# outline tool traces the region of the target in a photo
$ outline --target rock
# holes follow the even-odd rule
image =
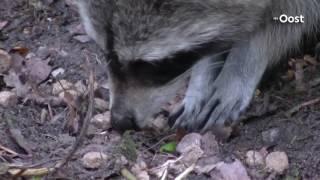
[[[35,53],[31,52],[29,52],[26,56],[25,58],[28,60],[33,59],[31,58],[36,58],[37,57]]]
[[[199,174],[209,174],[211,170],[212,171],[215,168],[217,163],[221,161],[221,158],[217,156],[211,156],[209,157],[203,157],[199,159],[197,163],[195,168],[195,172]]]
[[[77,91],[81,94],[83,95],[84,94],[87,92],[87,87],[82,80],[80,80],[76,82],[74,86],[75,86],[76,91]]]
[[[53,95],[58,95],[62,92],[66,90],[69,90],[73,88],[75,86],[72,83],[66,80],[60,80],[60,81],[53,84],[53,89],[52,91]]]
[[[190,133],[183,137],[183,138],[179,143],[176,148],[177,152],[181,153],[182,154],[187,152],[193,149],[194,148],[200,148],[201,146],[201,135],[197,133]]]
[[[270,170],[278,173],[281,174],[289,167],[289,163],[287,155],[285,152],[271,152],[266,158],[266,167]]]
[[[277,144],[278,140],[279,140],[280,130],[279,128],[272,128],[272,129],[262,132],[262,138],[264,143],[268,145],[273,145]]]
[[[24,69],[27,77],[28,81],[31,82],[38,84],[42,82],[47,79],[50,74],[52,70],[52,67],[48,64],[50,60],[49,59],[45,60],[35,57],[36,58],[31,58],[30,60],[26,61]]]
[[[74,39],[82,43],[86,43],[90,41],[91,40],[89,36],[87,35],[77,35],[73,37]]]
[[[102,114],[98,114],[94,116],[91,120],[92,124],[94,124],[97,128],[101,129],[106,130],[111,128],[110,111],[106,111],[106,112]]]
[[[122,154],[119,159],[118,157],[115,162],[115,164],[120,165],[120,167],[127,165],[128,165],[129,161],[125,158],[127,157],[124,157]]]
[[[185,151],[182,155],[182,157],[181,161],[185,164],[189,166],[190,166],[195,163],[202,157],[204,153],[202,149],[198,146],[199,147],[194,147],[190,150],[186,152]]]
[[[255,166],[264,165],[264,159],[263,155],[260,152],[256,151],[251,151],[253,150],[249,151],[246,154],[246,163],[250,166]]]
[[[0,74],[7,72],[9,70],[12,63],[12,59],[10,55],[7,52],[0,49]]]
[[[36,53],[39,58],[44,59],[48,58],[50,56],[51,52],[47,47],[43,46],[39,47]]]
[[[228,180],[250,180],[250,177],[249,177],[245,167],[244,166],[240,161],[236,159],[235,161],[231,163],[227,163],[223,162],[217,163],[216,168],[210,173],[211,177],[211,179]]]
[[[105,160],[107,160],[107,155],[101,152],[89,152],[85,154],[82,159],[82,163],[85,168],[92,169],[96,169],[100,167]]]
[[[94,102],[95,108],[96,109],[101,112],[105,112],[105,111],[109,110],[109,104],[108,102],[103,100],[103,99],[98,98],[94,98]]]
[[[210,156],[218,154],[220,150],[219,145],[214,134],[210,131],[206,133],[201,137],[201,147],[203,150],[205,154],[205,155]]]
[[[64,74],[65,72],[66,71],[62,68],[60,68],[53,70],[51,73],[51,74],[54,78],[58,78],[57,77]]]
[[[17,100],[17,95],[15,93],[8,91],[3,91],[1,92],[0,93],[0,105],[6,107],[12,106],[17,104],[18,98]]]
[[[190,133],[183,137],[183,138],[177,146],[176,151],[182,154],[182,159],[180,160],[186,164],[191,165],[196,162],[199,158],[201,158],[204,153],[202,149],[201,148],[201,135],[197,133]]]
[[[131,169],[131,170],[133,173],[137,178],[137,179],[142,180],[149,180],[150,178],[150,177],[147,171],[148,170],[147,167],[146,163],[140,159],[140,161],[138,158],[137,162],[138,161]]]

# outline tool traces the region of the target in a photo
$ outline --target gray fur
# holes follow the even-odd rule
[[[283,56],[298,48],[303,34],[312,34],[318,31],[320,19],[320,2],[315,0],[162,0],[78,0],[80,13],[88,33],[101,47],[104,51],[116,54],[116,63],[108,68],[112,87],[112,101],[113,121],[124,121],[115,125],[126,124],[129,118],[141,128],[144,128],[160,106],[164,104],[181,85],[183,81],[162,81],[162,84],[156,83],[157,79],[167,74],[157,75],[148,71],[142,77],[131,64],[142,61],[148,64],[155,64],[161,68],[164,59],[175,58],[177,53],[196,52],[200,49],[207,49],[198,53],[202,55],[192,69],[191,78],[183,105],[171,116],[171,120],[175,122],[175,127],[185,127],[191,130],[207,130],[215,126],[222,126],[228,121],[234,122],[249,104],[257,85],[268,66],[275,64]],[[295,15],[305,15],[305,24],[282,24],[272,19],[282,14]],[[219,54],[220,51],[228,51],[227,56]],[[112,47],[108,47],[108,42],[112,39]],[[181,65],[185,63],[183,59],[179,61]],[[112,32],[112,37],[108,36],[108,32]],[[223,68],[221,64],[224,60]]]

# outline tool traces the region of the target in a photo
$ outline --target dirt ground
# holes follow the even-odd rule
[[[227,159],[234,157],[240,160],[244,163],[248,173],[252,179],[320,179],[320,107],[316,100],[320,98],[320,72],[317,63],[313,61],[303,67],[303,72],[299,74],[296,69],[292,71],[286,69],[268,79],[263,87],[259,89],[247,113],[242,116],[243,121],[229,140],[219,142],[220,152]],[[95,65],[95,73],[98,84],[107,83],[106,66],[103,56],[99,49],[92,41],[86,40],[76,28],[80,23],[78,15],[69,1],[59,0],[47,0],[40,4],[36,1],[16,0],[3,0],[0,4],[0,22],[7,22],[6,26],[0,29],[0,49],[10,52],[16,47],[24,47],[30,53],[50,59],[49,65],[54,69],[63,68],[65,72],[56,77],[49,77],[36,88],[44,95],[50,94],[53,84],[58,81],[64,79],[74,83],[80,80],[85,81],[89,78],[86,68],[86,55],[88,55],[91,63]],[[49,106],[45,104],[31,101],[24,101],[21,97],[14,106],[4,107],[0,106],[0,145],[17,153],[16,156],[0,147],[0,163],[8,163],[36,167],[50,167],[67,154],[75,140],[76,136],[66,123],[67,117],[70,113],[66,105]],[[90,126],[88,134],[75,155],[63,168],[56,173],[45,178],[52,179],[123,179],[120,171],[125,167],[131,169],[132,163],[127,163],[122,161],[130,161],[130,156],[126,156],[128,160],[122,158],[121,147],[123,143],[136,143],[137,148],[148,167],[160,166],[162,155],[176,157],[177,153],[169,154],[159,152],[159,147],[165,143],[160,140],[168,136],[169,132],[155,136],[149,132],[131,132],[129,141],[125,137],[109,129],[105,130]],[[246,153],[250,150],[262,150],[269,151],[282,151],[287,154],[289,161],[289,168],[281,175],[273,175],[262,168],[251,167],[246,164]],[[92,151],[102,152],[111,157],[98,168],[87,168],[83,166],[82,158],[84,154]],[[211,179],[209,175],[192,173],[187,179]],[[95,95],[108,102],[108,89],[102,89]],[[6,86],[2,76],[0,74],[0,92],[13,89]],[[298,76],[303,76],[304,81],[290,80],[290,72]],[[43,122],[42,113],[46,109],[52,116]],[[12,179],[10,175],[3,173],[0,165],[0,179]],[[297,86],[307,86],[306,90],[297,92]],[[288,115],[289,110],[300,105],[301,107]],[[275,137],[267,138],[269,132],[275,132]],[[40,51],[39,47],[45,47],[48,52]],[[41,179],[41,177],[32,176],[28,179]],[[103,113],[97,109],[94,114]],[[152,175],[150,179],[158,179]],[[80,33],[80,40],[76,38]],[[23,142],[19,143],[19,136]],[[16,175],[16,179],[21,176]]]

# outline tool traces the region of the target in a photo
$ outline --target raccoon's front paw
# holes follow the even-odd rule
[[[190,105],[185,104],[175,113],[171,116],[171,121],[173,121],[172,119],[176,119],[174,127],[180,127],[186,129],[190,131],[204,131],[215,128],[224,127],[228,123],[230,124],[234,121],[238,119],[241,112],[244,111],[250,102],[254,89],[240,79],[235,78],[230,81],[223,81],[223,77],[221,81],[217,80],[214,82],[212,91],[210,95],[203,98],[201,102],[197,104],[192,105],[192,109]]]
[[[194,102],[194,97],[190,97],[186,96],[182,104],[172,113],[170,114],[169,119],[169,125],[172,126],[174,127],[172,128],[182,128],[188,131],[192,131],[196,129],[189,128],[190,123],[191,124],[196,124],[197,118],[203,106],[204,102],[202,103],[195,101]]]
[[[215,88],[212,94],[198,116],[197,123],[196,125],[190,125],[202,131],[206,131],[213,127],[222,127],[228,124],[231,124],[239,118],[240,113],[244,111],[249,104],[253,95],[255,88],[246,83],[243,79],[235,78],[230,81],[217,81],[214,83]]]

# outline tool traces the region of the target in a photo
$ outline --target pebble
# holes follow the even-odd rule
[[[96,169],[100,167],[102,165],[103,161],[107,160],[107,155],[101,152],[89,152],[85,154],[82,159],[82,163],[85,168],[92,169]]]
[[[263,155],[260,152],[256,151],[251,151],[253,150],[249,151],[246,154],[246,163],[250,166],[255,166],[264,165],[264,159]]]
[[[95,108],[96,109],[101,112],[105,112],[105,111],[109,110],[109,103],[106,101],[102,99],[98,98],[94,98],[94,102]]]
[[[58,78],[57,77],[64,74],[65,73],[65,69],[61,68],[60,68],[53,70],[51,73],[51,74],[54,78]]]
[[[97,128],[101,129],[106,130],[111,128],[110,111],[106,111],[105,113],[95,115],[91,120],[91,123],[97,127]]]
[[[89,36],[85,35],[76,35],[78,36],[74,36],[73,38],[82,43],[86,43],[90,41],[91,40]]]
[[[50,56],[51,52],[52,51],[48,50],[50,49],[44,46],[40,46],[42,47],[39,47],[36,53],[39,58],[44,59],[45,59]]]
[[[15,93],[8,91],[3,91],[1,92],[0,93],[0,105],[6,107],[12,106],[17,104],[18,98],[17,100],[17,95]]]
[[[266,165],[267,169],[271,170],[272,171],[279,173],[277,174],[282,174],[287,168],[288,170],[289,164],[289,163],[287,155],[285,152],[271,152],[266,158]]]
[[[53,84],[53,89],[52,91],[53,95],[58,95],[65,90],[69,90],[73,88],[75,86],[72,83],[66,80],[60,80],[60,81]]]
[[[190,133],[183,137],[182,139],[177,146],[176,151],[182,154],[187,152],[195,148],[200,147],[201,147],[201,140],[202,136],[200,134],[196,133]]]

